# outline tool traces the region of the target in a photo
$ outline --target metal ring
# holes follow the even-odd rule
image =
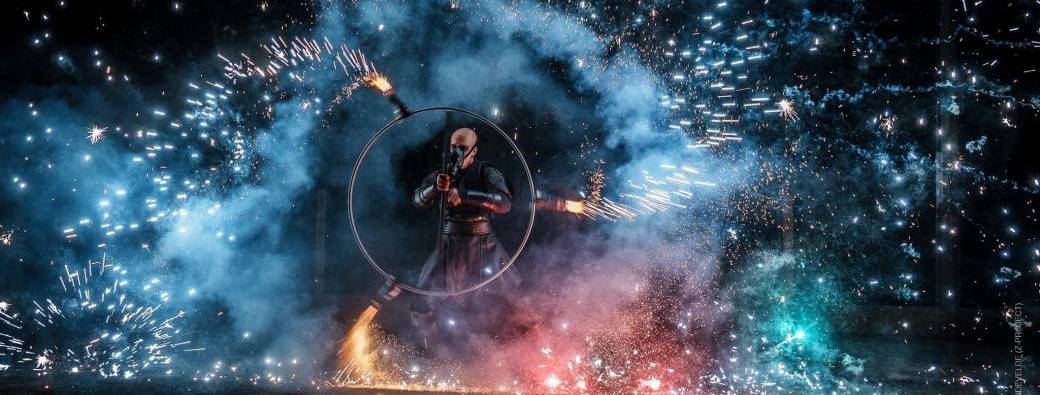
[[[372,267],[389,282],[398,285],[403,289],[419,294],[433,296],[454,296],[474,291],[488,284],[498,278],[512,265],[522,252],[531,234],[535,219],[535,188],[533,178],[528,165],[520,149],[509,135],[493,122],[474,112],[454,107],[439,106],[424,108],[399,115],[381,128],[370,139],[360,154],[356,162],[350,179],[348,195],[348,211],[351,228],[356,241],[363,255]],[[360,236],[355,219],[354,200],[355,184],[361,165],[370,150],[382,135],[387,132],[399,122],[416,114],[433,111],[454,112],[462,113],[473,117],[490,126],[503,137],[517,154],[519,158],[526,176],[530,193],[530,213],[526,231],[518,247],[508,261],[492,276],[470,287],[456,291],[435,291],[422,289],[403,283],[398,283],[396,277],[384,270],[369,253]]]

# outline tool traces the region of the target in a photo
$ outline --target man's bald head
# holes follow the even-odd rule
[[[477,134],[472,129],[468,128],[459,128],[452,133],[451,140],[451,145],[464,146],[470,148],[476,145],[477,139]]]

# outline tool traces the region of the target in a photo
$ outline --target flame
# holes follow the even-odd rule
[[[377,369],[375,365],[377,354],[373,349],[372,332],[371,324],[378,311],[375,306],[369,305],[360,315],[340,344],[337,357],[337,368],[340,382],[370,382],[380,380],[382,375]]]
[[[388,78],[384,74],[377,72],[373,72],[364,76],[362,79],[365,85],[374,89],[387,96],[394,94],[393,88]]]
[[[585,203],[582,201],[578,201],[566,200],[564,203],[564,207],[565,211],[576,214],[583,214],[585,211]]]

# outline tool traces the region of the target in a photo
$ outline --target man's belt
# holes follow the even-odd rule
[[[453,235],[487,235],[493,232],[490,221],[486,220],[470,221],[466,221],[446,220],[442,232],[443,233]]]

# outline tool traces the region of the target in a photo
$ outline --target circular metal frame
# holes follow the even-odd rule
[[[348,201],[348,212],[351,229],[362,254],[372,267],[383,277],[392,284],[397,284],[403,289],[419,294],[433,296],[454,296],[474,291],[488,284],[498,278],[512,265],[522,252],[531,234],[535,220],[535,213],[536,209],[534,181],[528,165],[520,149],[509,135],[497,125],[484,117],[471,111],[454,107],[439,106],[425,108],[401,114],[379,129],[370,139],[360,154],[356,162],[349,182]],[[444,112],[454,112],[469,115],[490,126],[502,136],[516,153],[521,163],[527,179],[530,192],[530,213],[526,230],[523,237],[515,251],[505,264],[493,275],[474,285],[464,289],[455,291],[438,291],[422,289],[411,285],[398,282],[395,276],[384,270],[369,253],[360,236],[355,217],[354,201],[355,185],[362,163],[375,143],[398,123],[416,114],[435,111]]]

